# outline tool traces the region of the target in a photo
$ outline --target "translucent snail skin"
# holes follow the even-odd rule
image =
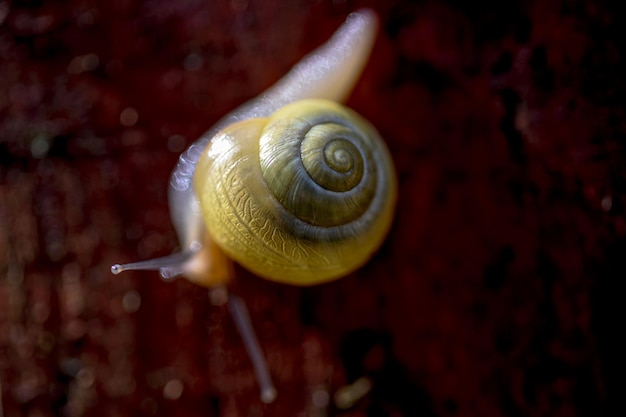
[[[342,277],[363,265],[378,248],[385,238],[392,222],[397,192],[395,172],[389,152],[376,130],[363,118],[341,104],[353,89],[371,52],[377,28],[377,19],[373,11],[361,10],[352,14],[327,42],[306,56],[275,84],[263,93],[227,114],[182,154],[170,180],[169,201],[172,220],[180,241],[182,252],[158,259],[112,266],[114,275],[127,270],[158,270],[165,280],[182,275],[194,283],[210,288],[222,287],[233,277],[232,259],[259,276],[273,281],[295,285],[312,285]],[[264,402],[272,402],[277,395],[251,326],[245,306],[237,296],[229,295],[227,303],[244,340],[254,366]]]

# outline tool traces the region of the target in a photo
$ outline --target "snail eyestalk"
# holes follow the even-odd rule
[[[261,349],[251,323],[248,311],[243,301],[238,296],[230,295],[227,302],[228,308],[239,332],[243,340],[245,347],[252,362],[253,367],[260,389],[260,398],[265,404],[273,402],[277,396],[277,392],[274,386]]]
[[[184,265],[194,253],[191,252],[182,252],[159,258],[152,259],[144,261],[125,264],[116,264],[111,267],[111,272],[116,275],[126,271],[135,270],[158,270],[161,277],[165,280],[170,280],[176,278],[184,273]]]
[[[111,266],[111,272],[116,275],[126,271],[137,270],[142,270],[159,271],[161,277],[165,280],[171,280],[184,274],[188,270],[187,263],[202,249],[202,245],[198,242],[193,242],[188,250],[172,254],[167,256],[136,262],[124,264],[115,264]]]

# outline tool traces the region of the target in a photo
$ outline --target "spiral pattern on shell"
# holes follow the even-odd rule
[[[285,106],[271,117],[260,139],[260,163],[264,178],[273,195],[289,213],[301,220],[315,226],[332,227],[344,225],[360,217],[368,209],[378,182],[376,165],[373,161],[371,130],[365,125],[356,121],[361,118],[350,110],[334,103],[315,101],[305,101],[296,106]]]
[[[340,104],[324,100],[303,100],[283,107],[267,119],[253,119],[230,126],[215,137],[200,160],[195,177],[196,188],[209,234],[227,254],[252,271],[269,279],[303,285],[337,278],[361,266],[381,244],[390,226],[396,200],[396,181],[393,166],[387,149],[375,129],[359,115]]]

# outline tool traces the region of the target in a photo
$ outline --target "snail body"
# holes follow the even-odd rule
[[[350,94],[371,52],[377,28],[377,18],[371,10],[361,10],[352,14],[326,43],[305,57],[274,85],[260,95],[232,111],[220,120],[182,154],[170,180],[168,194],[171,217],[181,245],[181,252],[157,259],[112,266],[111,271],[116,274],[126,270],[158,270],[165,280],[182,275],[194,283],[210,288],[223,287],[233,276],[232,259],[258,275],[274,281],[296,285],[312,285],[341,277],[363,265],[381,244],[390,228],[396,199],[396,180],[390,155],[376,130],[360,116],[340,104]],[[228,304],[254,365],[263,401],[272,402],[276,394],[242,301],[231,294]]]
[[[207,227],[207,223],[214,223],[215,215],[202,209],[200,200],[208,207],[214,198],[212,190],[206,188],[200,193],[194,186],[194,175],[196,184],[216,183],[223,184],[222,180],[211,179],[199,180],[197,167],[203,155],[220,153],[217,138],[231,137],[236,144],[239,140],[229,133],[236,129],[245,136],[250,136],[237,126],[244,121],[268,118],[284,106],[303,100],[318,99],[328,100],[326,104],[340,108],[335,104],[345,100],[352,90],[371,52],[377,28],[377,18],[371,10],[361,10],[350,15],[329,41],[305,57],[274,85],[258,96],[237,108],[220,120],[182,154],[170,180],[168,194],[171,218],[181,244],[181,252],[170,256],[112,267],[112,273],[135,269],[157,269],[165,280],[182,275],[201,286],[212,287],[226,283],[232,275],[229,258],[224,254],[224,250],[233,258],[260,276],[276,281],[298,285],[309,285],[323,282],[345,275],[363,264],[382,242],[390,225],[396,196],[396,181],[388,151],[376,132],[366,121],[360,121],[358,125],[367,125],[368,134],[376,145],[367,155],[375,158],[373,164],[366,160],[367,169],[381,165],[377,172],[380,178],[374,189],[381,194],[371,201],[377,202],[376,209],[362,212],[368,218],[380,216],[379,221],[351,222],[343,227],[319,224],[313,233],[307,221],[292,223],[291,234],[300,234],[292,225],[304,227],[304,238],[296,243],[275,243],[284,248],[283,256],[295,255],[292,260],[277,261],[276,257],[264,258],[267,270],[258,268],[258,257],[249,261],[242,255],[255,252],[245,247],[239,249],[228,245],[234,239],[221,238],[221,246],[214,243],[218,233]],[[302,268],[287,267],[287,271],[279,271],[278,264],[301,264],[302,259],[320,258],[322,263],[312,263]],[[336,246],[337,235],[358,242],[359,255],[353,250],[356,246]],[[291,208],[306,207],[310,210],[319,210],[306,203],[294,200]],[[339,197],[327,212],[332,217],[337,213]],[[291,197],[299,199],[303,194],[299,190]],[[318,222],[323,218],[329,220],[328,216],[318,214],[316,218]],[[350,110],[345,110],[361,120],[360,116]],[[359,187],[368,192],[373,191],[371,187]],[[258,241],[260,251],[266,242]],[[319,201],[315,194],[309,201]],[[343,259],[335,255],[347,255]],[[270,159],[276,157],[269,152]],[[258,222],[260,218],[249,218]]]

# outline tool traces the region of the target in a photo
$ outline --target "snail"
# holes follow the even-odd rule
[[[183,252],[160,258],[110,267],[114,274],[129,270],[158,270],[165,280],[182,275],[194,283],[210,288],[222,288],[233,276],[232,259],[257,275],[273,281],[295,285],[311,285],[339,278],[361,267],[378,248],[386,237],[393,218],[397,191],[395,172],[389,152],[376,130],[358,114],[340,104],[350,94],[371,52],[377,28],[377,18],[373,11],[361,10],[351,14],[327,42],[306,56],[275,84],[260,95],[237,108],[220,120],[182,154],[170,180],[169,201],[171,215]],[[274,401],[276,393],[250,322],[245,304],[238,297],[229,294],[227,304],[251,357],[264,402]]]

